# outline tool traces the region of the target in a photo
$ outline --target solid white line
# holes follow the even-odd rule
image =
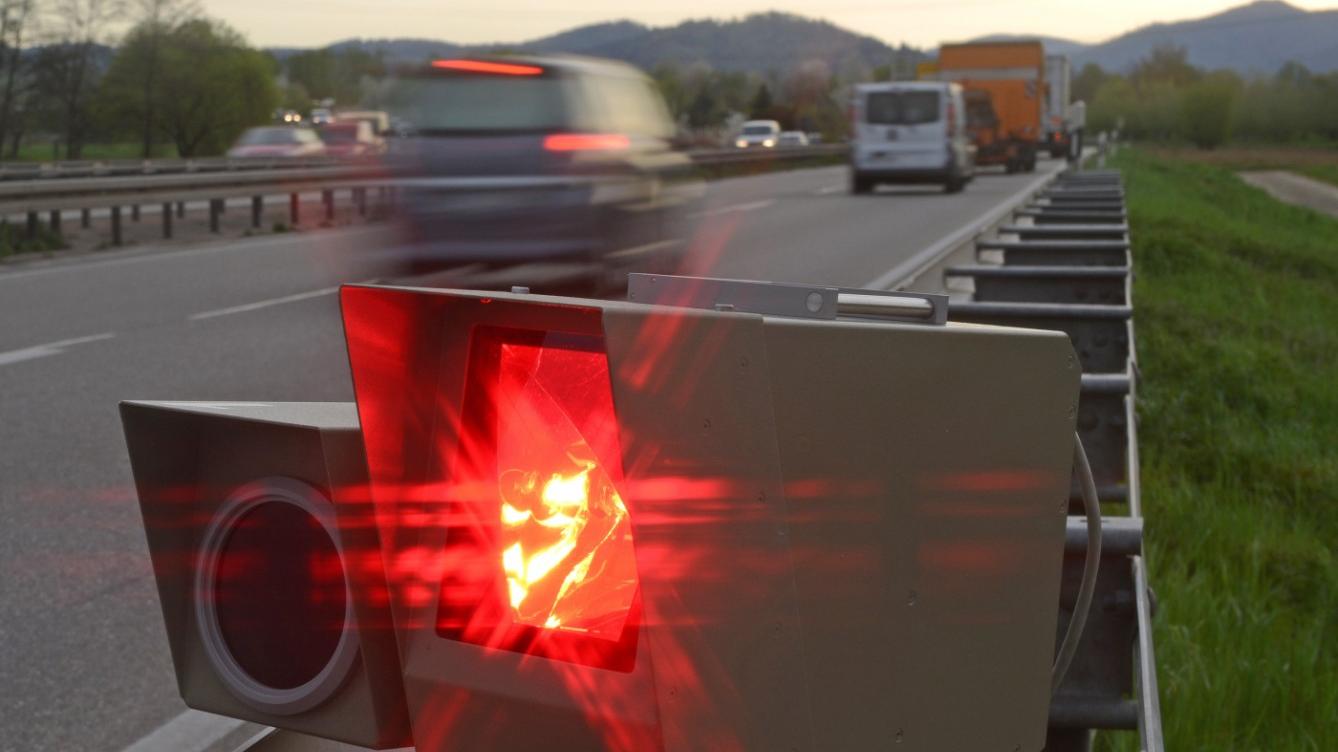
[[[620,258],[634,256],[651,252],[683,242],[682,238],[672,238],[654,242],[638,246],[623,249],[606,254],[606,258]]]
[[[57,341],[33,346],[26,348],[0,353],[0,366],[8,365],[44,357],[61,354],[67,348],[82,344],[114,338],[116,333],[109,332],[100,334]]]
[[[844,191],[847,187],[843,185],[834,185],[817,189],[814,193],[817,195],[826,195]]]
[[[870,289],[890,289],[894,285],[913,279],[921,274],[945,252],[972,237],[1010,212],[1027,196],[1037,191],[1060,170],[1062,166],[1037,177],[993,207],[976,221],[968,223],[952,233],[909,257],[904,261],[863,286]]]
[[[136,742],[125,748],[122,752],[196,752],[207,749],[244,725],[247,722],[209,713],[193,710],[186,710]]]
[[[285,304],[328,295],[338,292],[339,287],[335,286],[281,297],[225,308],[212,310],[189,315],[189,320],[194,321],[253,311],[273,306]]]
[[[695,213],[689,216],[697,218],[704,218],[717,216],[732,213],[752,211],[766,208],[776,203],[775,199],[768,199],[758,201],[731,205]]]

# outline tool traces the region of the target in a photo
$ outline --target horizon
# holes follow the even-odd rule
[[[924,50],[945,43],[996,34],[1054,37],[1083,44],[1099,44],[1148,25],[1195,20],[1252,4],[1217,0],[1188,0],[1176,3],[1173,11],[1154,0],[1128,0],[1113,9],[1094,10],[1058,0],[952,0],[936,3],[929,0],[883,3],[860,0],[823,5],[818,13],[790,2],[758,3],[747,0],[718,0],[709,4],[692,0],[674,5],[674,10],[642,9],[628,14],[614,2],[585,0],[575,7],[547,8],[542,0],[494,0],[489,3],[461,2],[446,15],[425,0],[378,0],[374,11],[352,0],[290,0],[279,8],[262,0],[204,0],[201,5],[207,15],[223,20],[243,34],[252,45],[269,48],[318,48],[349,39],[419,39],[467,45],[523,42],[594,24],[630,21],[654,28],[669,28],[687,21],[730,21],[773,10],[828,22],[851,32],[869,36],[894,47],[905,44]],[[1299,0],[1285,3],[1304,11],[1338,10],[1328,3]],[[1092,18],[1102,18],[1102,30],[1086,33]],[[910,18],[915,32],[898,33],[895,26],[905,29]]]

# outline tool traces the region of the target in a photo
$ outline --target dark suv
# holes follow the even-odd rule
[[[402,189],[400,202],[414,265],[467,263],[506,264],[536,261],[559,261],[589,264],[600,273],[627,266],[662,269],[675,265],[682,248],[671,241],[677,220],[701,193],[688,158],[669,147],[674,125],[653,82],[634,68],[620,63],[575,57],[500,57],[442,60],[392,82],[386,94],[386,110],[408,124],[409,134],[392,150],[391,161]]]

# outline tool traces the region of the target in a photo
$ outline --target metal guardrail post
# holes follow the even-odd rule
[[[324,208],[324,218],[327,223],[333,222],[335,214],[334,199],[334,190],[327,189],[322,191],[322,201]]]
[[[118,204],[111,208],[112,242],[112,246],[122,246],[121,208]]]
[[[300,195],[295,192],[290,194],[290,223],[293,228],[298,226],[300,219]]]
[[[35,239],[38,235],[38,227],[39,221],[37,212],[31,211],[27,213],[26,222],[26,237],[30,240]]]
[[[219,199],[209,199],[209,220],[210,232],[216,234],[220,232],[220,219],[221,209],[220,204],[223,202]]]
[[[162,203],[162,237],[165,239],[171,239],[173,235],[173,207],[170,201]]]
[[[83,208],[81,211],[80,221],[82,229],[88,229],[91,225],[91,211],[87,208]]]
[[[49,226],[51,231],[58,236],[61,234],[61,214],[60,210],[52,210],[49,215]]]
[[[133,222],[138,223],[140,220],[140,206],[137,202],[131,205],[131,218]]]
[[[252,197],[251,202],[251,227],[258,230],[261,226],[263,213],[263,196],[257,195]]]

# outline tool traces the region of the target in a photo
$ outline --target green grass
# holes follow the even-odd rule
[[[12,256],[20,254],[43,253],[62,249],[66,246],[62,238],[45,224],[38,224],[36,235],[29,237],[25,224],[16,225],[0,221],[0,261]]]
[[[89,144],[84,146],[80,160],[141,159],[142,143],[125,143]],[[3,161],[36,161],[43,162],[67,160],[62,150],[58,156],[54,154],[51,144],[35,143],[26,143],[21,146],[17,157],[13,158],[6,156]],[[174,146],[170,144],[159,144],[155,147],[154,158],[167,159],[176,158],[177,154]]]
[[[1334,185],[1338,185],[1338,166],[1332,165],[1303,165],[1294,169],[1298,172],[1305,175]]]
[[[1275,201],[1238,180],[1228,167],[1196,164],[1126,148],[1112,164],[1124,170],[1135,251],[1135,311],[1140,369],[1140,440],[1150,576],[1159,599],[1155,637],[1168,750],[1338,750],[1338,518],[1338,221]],[[1103,738],[1102,747],[1127,749],[1131,734]]]

